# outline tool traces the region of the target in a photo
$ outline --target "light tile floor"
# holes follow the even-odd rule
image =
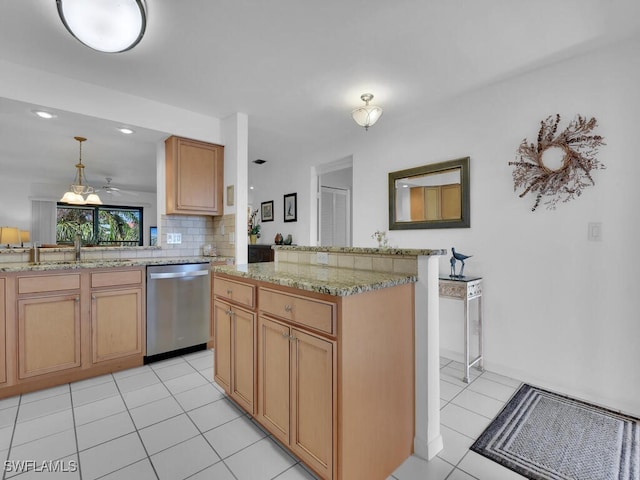
[[[212,480],[312,480],[316,478],[253,420],[226,398],[222,391],[213,381],[213,351],[202,351],[145,366],[31,393],[0,400],[0,451],[1,479],[30,480],[34,479],[95,480]],[[413,456],[408,459],[387,480],[494,480],[524,478],[472,452],[468,448],[519,386],[520,382],[488,372],[473,371],[471,384],[462,383],[462,364],[442,358],[441,363],[441,409],[444,450],[429,463]],[[36,470],[32,464],[19,464],[20,460],[37,461]]]

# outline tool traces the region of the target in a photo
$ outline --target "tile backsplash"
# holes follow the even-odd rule
[[[161,219],[161,247],[170,256],[196,256],[201,255],[204,244],[215,244],[218,256],[235,257],[235,244],[230,241],[235,233],[235,214],[214,217],[202,216],[163,215]],[[182,238],[182,244],[167,244],[167,235],[171,233],[180,233]]]

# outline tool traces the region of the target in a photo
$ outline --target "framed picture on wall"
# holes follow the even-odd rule
[[[273,201],[269,201],[265,202],[261,202],[261,221],[264,222],[274,221],[273,212]]]
[[[297,221],[297,193],[292,193],[284,195],[284,222],[293,222]]]

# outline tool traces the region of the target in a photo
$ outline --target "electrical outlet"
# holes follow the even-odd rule
[[[167,244],[181,244],[182,242],[181,237],[181,233],[167,233]]]
[[[326,252],[317,252],[316,259],[316,263],[322,265],[328,265],[329,260],[328,257],[328,253]]]

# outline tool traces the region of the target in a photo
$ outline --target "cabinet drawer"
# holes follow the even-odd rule
[[[260,288],[260,310],[275,316],[281,318],[324,332],[331,334],[335,334],[335,326],[336,304],[290,294],[283,293],[268,289]]]
[[[18,278],[18,293],[21,294],[57,291],[79,289],[80,287],[80,274],[64,274],[62,275],[41,275]]]
[[[142,270],[129,270],[127,271],[113,271],[93,273],[91,275],[91,288],[122,285],[137,284],[142,283]]]
[[[220,297],[225,298],[239,304],[252,308],[255,306],[255,287],[252,285],[241,283],[217,277],[214,280],[214,294]]]

